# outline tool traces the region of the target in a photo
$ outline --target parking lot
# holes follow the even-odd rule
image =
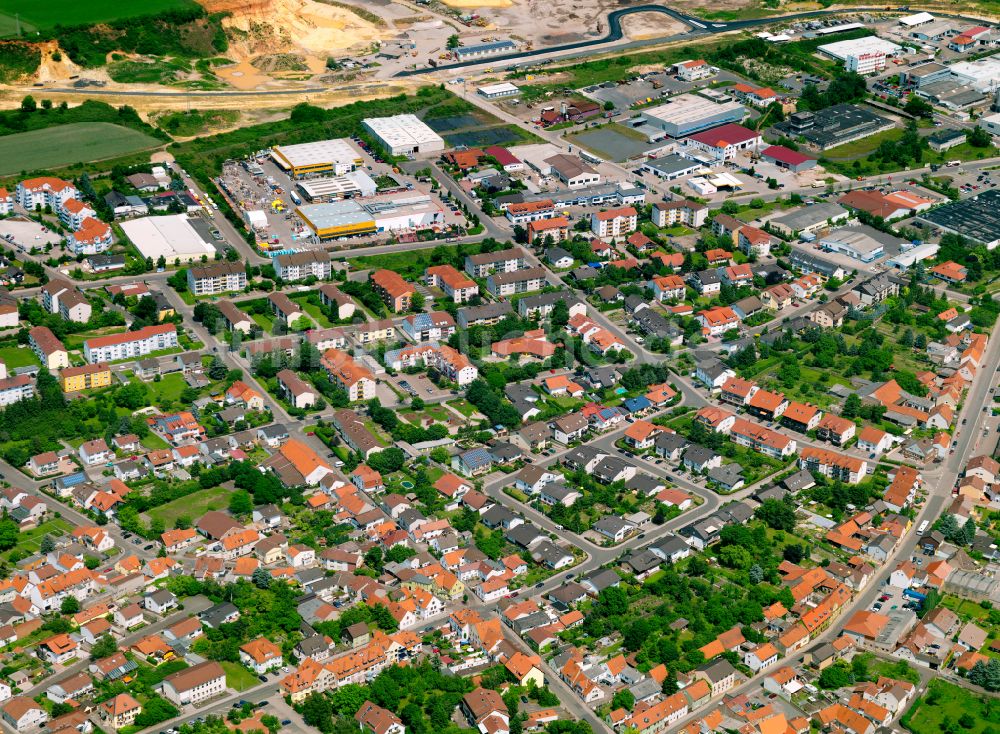
[[[399,391],[409,396],[422,398],[426,403],[451,397],[451,391],[438,388],[425,374],[404,374],[386,377]]]
[[[16,217],[0,221],[0,237],[2,237],[19,249],[29,251],[34,247],[42,248],[50,244],[55,245],[62,241],[61,236],[36,222],[25,218]]]

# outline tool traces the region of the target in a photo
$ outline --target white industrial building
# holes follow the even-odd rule
[[[844,68],[849,71],[864,75],[876,73],[885,69],[886,65],[886,54],[881,51],[875,51],[854,55],[850,55],[845,59]]]
[[[1000,136],[1000,113],[996,113],[991,115],[980,118],[978,125],[981,127],[992,135],[996,136]]]
[[[323,240],[362,234],[369,234],[434,226],[442,223],[444,219],[443,209],[427,195],[414,195],[390,200],[381,200],[363,204],[354,200],[345,200],[307,205],[297,208],[297,213],[316,236]]]
[[[929,243],[925,243],[901,252],[897,255],[889,259],[885,263],[886,267],[905,272],[919,262],[930,260],[936,256],[940,248],[939,244]]]
[[[520,93],[520,89],[515,85],[508,82],[504,82],[495,84],[480,86],[477,91],[482,96],[488,99],[516,96]]]
[[[144,257],[151,258],[155,262],[162,255],[168,263],[200,261],[203,255],[214,259],[216,249],[204,239],[192,225],[188,216],[183,214],[171,215],[148,217],[124,221],[120,225],[124,233]]]
[[[347,173],[363,163],[363,156],[347,139],[339,138],[285,146],[275,146],[271,151],[271,157],[279,166],[295,177],[332,173],[338,175]]]
[[[822,45],[818,47],[819,51],[833,58],[847,63],[850,57],[856,58],[880,53],[887,57],[894,57],[904,50],[900,45],[873,35],[861,38],[845,40]]]
[[[306,199],[312,202],[337,199],[374,196],[377,190],[377,184],[365,171],[356,170],[342,175],[304,180],[296,184]]]
[[[995,91],[1000,85],[1000,59],[992,56],[974,61],[963,61],[954,63],[950,66],[951,74],[959,81],[971,86],[977,91],[986,93]]]
[[[445,149],[444,140],[427,125],[412,114],[403,114],[389,117],[375,118],[365,118],[361,123],[391,155],[407,155],[411,154],[439,152]]]
[[[905,16],[899,19],[900,24],[907,28],[913,28],[934,21],[934,16],[926,12],[920,12],[912,15]]]
[[[716,100],[693,94],[681,94],[673,97],[663,104],[642,111],[636,120],[628,124],[646,134],[651,141],[668,136],[676,138],[683,137],[724,124],[741,122],[746,113],[746,107],[730,99]]]

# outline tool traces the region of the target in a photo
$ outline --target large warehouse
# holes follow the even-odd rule
[[[668,136],[676,138],[682,137],[728,123],[739,123],[745,115],[746,111],[744,106],[733,101],[724,101],[718,102],[693,94],[681,94],[671,98],[665,103],[643,111],[637,120],[632,123],[633,127],[645,128],[644,132],[652,139]]]
[[[364,171],[358,170],[342,175],[310,179],[296,183],[297,187],[310,202],[318,202],[338,199],[373,196],[377,189],[377,183]]]
[[[157,216],[121,221],[120,226],[125,234],[144,257],[151,258],[154,262],[162,255],[168,263],[200,261],[203,255],[213,259],[217,250],[198,231],[192,223],[203,224],[203,220],[191,220],[186,214]]]
[[[946,231],[955,233],[993,249],[1000,244],[1000,190],[988,189],[971,198],[952,202],[918,215],[918,220],[929,223]]]
[[[276,163],[294,177],[332,173],[336,175],[347,173],[363,163],[363,158],[347,139],[339,138],[285,146],[275,146],[271,151],[271,156]]]
[[[851,57],[857,57],[867,54],[883,54],[890,57],[896,55],[902,51],[902,47],[897,44],[873,35],[861,38],[845,40],[818,46],[819,51],[835,59],[844,61]]]
[[[393,155],[406,155],[420,153],[441,152],[445,147],[444,140],[428,126],[411,113],[381,118],[364,118],[363,123],[364,127],[379,141],[381,145]]]
[[[417,195],[392,200],[376,201],[363,204],[354,200],[346,200],[306,205],[297,208],[296,212],[317,237],[323,240],[431,226],[443,222],[443,211],[427,195]]]

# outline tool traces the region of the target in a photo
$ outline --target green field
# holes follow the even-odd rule
[[[21,367],[39,365],[40,363],[35,354],[28,346],[14,346],[10,346],[0,347],[0,359],[5,362],[9,371]]]
[[[0,175],[10,175],[25,170],[37,170],[105,159],[156,147],[163,143],[141,132],[117,125],[99,122],[95,123],[77,123],[52,127],[0,137]]]
[[[252,673],[240,664],[224,660],[221,664],[225,671],[226,675],[226,683],[227,687],[238,692],[241,692],[260,684],[256,675]]]
[[[161,377],[161,381],[146,383],[154,391],[156,404],[161,405],[165,402],[172,403],[178,401],[181,393],[188,386],[182,373],[171,373]]]
[[[206,512],[213,510],[222,510],[228,506],[230,490],[220,486],[199,491],[152,509],[145,513],[152,519],[162,519],[168,528],[172,528],[177,517],[184,516],[191,518],[198,518]]]
[[[53,0],[43,3],[33,0],[0,0],[0,35],[14,35],[17,30],[15,17],[19,15],[22,33],[32,30],[49,30],[57,25],[68,26],[85,25],[134,17],[153,15],[166,11],[191,8],[195,5],[193,0],[144,0],[139,3],[122,3],[115,0],[87,0],[83,2],[76,0]]]
[[[60,517],[44,522],[35,528],[21,532],[18,536],[17,543],[13,549],[3,556],[9,560],[10,553],[18,553],[23,557],[39,552],[42,536],[51,535],[54,541],[72,531],[72,526]]]
[[[982,696],[976,692],[965,689],[939,679],[930,680],[926,694],[915,702],[913,706],[901,719],[901,724],[915,734],[938,734],[943,731],[952,731],[955,723],[959,723],[961,728],[955,726],[953,730],[976,734],[984,734],[995,730],[1000,723],[1000,701]],[[970,718],[963,723],[958,720],[966,715]]]

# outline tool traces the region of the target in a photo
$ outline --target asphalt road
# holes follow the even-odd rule
[[[413,76],[485,65],[494,66],[576,51],[583,55],[608,44],[615,44],[625,38],[621,22],[624,17],[638,13],[658,13],[667,15],[689,26],[691,30],[686,33],[633,41],[616,46],[621,49],[653,45],[686,37],[691,39],[769,25],[828,16],[872,12],[885,12],[887,7],[853,7],[848,9],[820,10],[734,21],[711,21],[685,14],[661,4],[646,4],[612,11],[608,16],[608,31],[603,37],[564,44],[539,48],[508,54],[438,66],[404,70],[397,73],[397,77]],[[935,10],[933,15],[976,25],[981,19],[963,15],[942,13]],[[910,13],[920,12],[920,8],[912,7],[905,12]]]

